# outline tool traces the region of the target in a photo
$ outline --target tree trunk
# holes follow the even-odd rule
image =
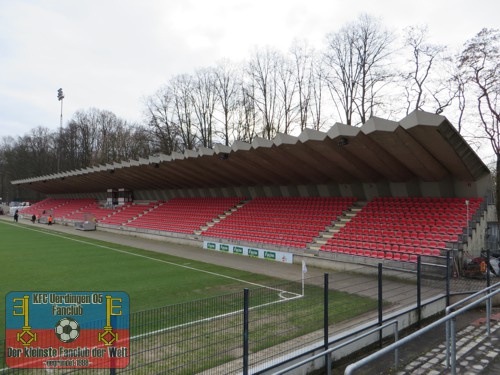
[[[495,174],[496,172],[495,185],[495,204],[496,208],[497,220],[498,222],[498,217],[500,213],[500,153],[497,153],[496,156],[497,157],[496,164],[496,169]]]

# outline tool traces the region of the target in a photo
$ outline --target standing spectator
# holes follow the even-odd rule
[[[31,218],[31,222],[34,223],[35,223],[36,219],[36,215],[34,213]]]
[[[14,216],[14,221],[17,222],[18,222],[19,214],[18,215],[18,210],[16,210]]]

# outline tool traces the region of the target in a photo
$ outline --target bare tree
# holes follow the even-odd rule
[[[459,66],[463,71],[468,83],[470,83],[474,89],[477,99],[477,109],[481,125],[485,135],[489,141],[496,156],[496,198],[497,212],[500,212],[500,175],[498,172],[500,168],[500,59],[500,30],[484,28],[476,36],[466,42],[459,59]]]
[[[342,121],[349,125],[363,123],[374,114],[376,107],[381,104],[378,98],[380,91],[390,79],[390,75],[387,71],[386,67],[389,63],[388,59],[391,53],[390,47],[394,39],[393,34],[382,27],[379,21],[367,15],[361,15],[356,22],[346,25],[339,32],[328,34],[328,45],[324,61],[328,69],[326,80],[333,102]]]
[[[102,164],[116,162],[122,159],[128,159],[129,150],[128,143],[131,136],[129,127],[126,121],[117,117],[112,111],[100,110],[98,119],[99,129],[99,136],[97,142],[97,151],[94,157],[94,163]]]
[[[179,136],[179,131],[178,124],[175,120],[173,108],[174,98],[174,94],[169,86],[164,86],[146,100],[146,122],[152,133],[153,137],[152,141],[154,146],[155,153],[157,152],[164,153],[168,155],[178,150]]]
[[[462,75],[458,72],[452,76],[453,81],[454,79],[457,95],[456,95],[458,102],[458,111],[459,115],[456,124],[458,132],[462,133],[463,120],[467,102],[466,97],[466,92],[465,87],[466,85],[466,81]]]
[[[425,26],[410,26],[405,31],[405,46],[410,48],[411,52],[411,57],[408,62],[409,69],[402,74],[406,103],[406,115],[415,110],[428,110],[432,107],[432,111],[438,114],[442,113],[445,108],[449,106],[458,94],[459,87],[456,78],[450,73],[453,69],[451,57],[445,56],[446,47],[441,45],[431,44],[427,42],[428,36],[428,28]]]
[[[238,107],[240,103],[241,83],[241,74],[227,61],[223,61],[217,65],[214,72],[215,76],[215,89],[218,101],[222,119],[220,120],[223,129],[221,133],[225,145],[228,146],[231,141],[232,129],[235,125],[233,121],[236,120]]]
[[[214,145],[212,143],[213,131],[214,113],[216,101],[217,101],[214,69],[201,69],[197,71],[192,83],[192,103],[194,112],[198,122],[196,123],[200,140],[202,146],[210,148]]]
[[[92,108],[86,111],[82,110],[77,111],[70,120],[68,124],[69,132],[74,138],[70,142],[74,148],[75,153],[73,156],[77,165],[80,167],[87,167],[93,164],[98,150],[99,127],[99,110]],[[67,152],[65,157],[68,157]]]
[[[129,153],[128,155],[128,159],[132,159],[147,158],[157,152],[153,141],[152,141],[150,132],[145,127],[135,124],[134,124],[129,128],[130,132],[130,136],[128,140],[127,139]]]
[[[277,127],[276,132],[288,134],[293,130],[293,124],[299,115],[298,111],[297,92],[297,78],[295,71],[294,62],[281,55],[278,58],[276,66],[277,74],[277,78],[276,93],[279,104],[278,108],[280,109],[279,115],[278,126],[283,125],[283,127]]]
[[[173,109],[178,127],[181,141],[179,144],[179,151],[192,150],[196,147],[196,136],[193,122],[194,118],[194,112],[192,95],[193,87],[192,77],[185,74],[173,78],[170,83],[173,94]]]
[[[53,172],[57,166],[57,133],[53,133],[47,128],[39,126],[30,131],[29,133],[18,140],[18,156],[21,158],[17,161],[23,163],[23,169],[30,175],[48,174]]]
[[[314,66],[315,62],[314,58],[315,54],[313,49],[308,47],[307,42],[302,42],[294,41],[291,49],[291,53],[293,58],[293,65],[295,72],[295,76],[297,88],[297,96],[298,102],[297,104],[300,130],[303,131],[308,126],[310,110],[315,82]]]
[[[257,134],[258,112],[254,100],[255,94],[253,85],[249,84],[241,87],[241,106],[239,106],[240,111],[237,124],[235,124],[236,139],[246,142],[251,143],[254,138]]]
[[[245,82],[244,85],[251,84],[254,89],[245,91],[247,95],[253,95],[252,99],[262,116],[262,136],[268,139],[272,139],[280,129],[282,118],[282,109],[277,99],[277,66],[280,61],[280,54],[276,51],[269,48],[262,51],[256,51],[251,58],[247,66],[247,75],[251,83]]]
[[[140,149],[132,145],[134,137],[134,132],[138,128],[128,124],[126,121],[118,117],[110,111],[92,108],[87,110],[80,110],[75,113],[62,132],[62,164],[63,170],[83,168],[93,165],[106,164],[128,159],[133,155],[137,155],[137,151],[132,152],[133,149],[137,150]],[[148,148],[142,150],[142,156],[146,156]]]
[[[323,119],[323,92],[325,85],[325,74],[324,68],[322,64],[313,64],[312,68],[311,89],[312,92],[311,97],[311,102],[309,106],[309,110],[311,114],[312,121],[312,125],[313,129],[317,130],[321,130],[325,122]]]

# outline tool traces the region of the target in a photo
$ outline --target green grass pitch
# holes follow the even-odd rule
[[[241,290],[249,285],[242,280],[254,283],[265,283],[271,281],[269,277],[195,261],[100,241],[48,231],[40,226],[28,226],[0,221],[0,297],[2,301],[0,305],[0,340],[4,338],[5,316],[5,296],[9,291],[123,291],[129,294],[131,312],[141,311],[153,308],[195,300]]]
[[[245,288],[254,288],[258,285],[272,285],[280,281],[264,275],[255,274],[244,271],[186,259],[111,243],[50,231],[39,225],[24,225],[0,220],[0,297],[2,301],[0,309],[0,342],[5,336],[5,295],[12,291],[124,291],[130,296],[130,309],[132,313],[145,310],[218,296],[241,291]],[[341,321],[376,308],[376,300],[340,292],[330,291],[332,301],[336,302],[335,321]],[[312,306],[302,306],[306,302],[299,299],[289,305],[290,310],[321,309],[321,304]],[[322,323],[322,311],[313,311],[315,321]],[[322,300],[321,287],[312,293],[318,293],[317,299]]]

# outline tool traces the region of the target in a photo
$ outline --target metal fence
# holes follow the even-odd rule
[[[382,323],[384,315],[390,311],[414,304],[433,296],[449,293],[452,286],[446,276],[450,272],[426,272],[426,267],[419,261],[414,271],[404,271],[380,265],[378,271],[372,274],[346,273],[333,273],[303,280],[282,282],[271,285],[246,289],[240,292],[134,313],[130,317],[130,363],[125,369],[73,369],[49,370],[54,374],[84,373],[101,374],[215,374],[258,373],[264,363],[268,366],[281,363],[284,358],[292,359],[294,354],[309,347],[328,346],[331,334],[350,329],[360,322],[377,317]],[[0,363],[0,374],[47,374],[47,369],[8,369],[3,357]],[[0,352],[5,353],[5,342],[0,342]]]

